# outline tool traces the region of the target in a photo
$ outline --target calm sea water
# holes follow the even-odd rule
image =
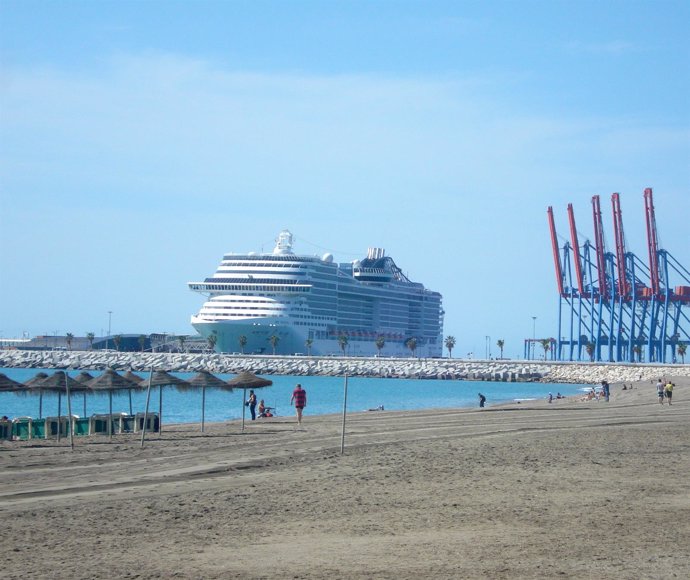
[[[579,389],[589,385],[569,384],[485,382],[469,381],[390,379],[349,377],[348,382],[348,412],[364,411],[383,405],[386,410],[415,410],[435,408],[458,408],[478,406],[478,392],[487,396],[487,406],[522,399],[546,398],[548,393],[568,395],[580,394]],[[342,412],[344,379],[339,377],[307,377],[270,375],[272,386],[256,390],[258,400],[264,399],[266,405],[277,409],[277,416],[292,415],[293,411],[289,404],[291,393],[297,383],[301,383],[308,393],[307,415],[318,415]],[[163,405],[164,421],[170,423],[199,422],[201,417],[201,389],[181,392],[167,386],[163,392]],[[233,392],[218,390],[206,390],[206,422],[223,421],[241,418],[243,393],[241,389]],[[38,417],[39,396],[0,393],[0,416],[5,415],[11,418],[21,416]],[[108,412],[108,396],[103,394],[87,394],[86,399],[86,415]],[[0,372],[22,383],[41,371],[53,374],[51,369],[22,369],[0,368]],[[126,391],[113,395],[113,412],[129,412],[129,397]],[[43,416],[57,415],[57,395],[43,393]],[[143,412],[145,408],[146,390],[132,392],[133,412]],[[72,397],[72,413],[84,417],[84,396],[75,393]],[[149,411],[158,412],[158,388],[153,388]],[[181,378],[191,378],[195,373],[173,373]],[[66,415],[66,403],[63,396],[61,413]],[[235,376],[218,374],[220,378],[226,380]],[[69,375],[76,376],[80,371],[70,371]],[[98,371],[90,371],[96,377]],[[149,373],[138,373],[147,377]]]

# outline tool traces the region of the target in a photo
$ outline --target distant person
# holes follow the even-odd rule
[[[664,386],[661,380],[659,380],[656,385],[659,403],[663,405],[664,399]]]
[[[665,387],[664,394],[667,400],[668,400],[668,404],[671,405],[672,403],[672,397],[674,384],[670,380],[666,385]]]
[[[608,401],[609,403],[610,393],[610,388],[609,384],[606,380],[602,380],[601,384],[602,386],[602,393],[607,403]]]
[[[302,419],[303,410],[306,406],[307,402],[307,395],[306,391],[301,386],[301,384],[297,384],[292,394],[290,402],[291,406],[294,402],[294,404],[296,411],[298,425],[301,425]]]
[[[253,422],[256,418],[256,412],[257,398],[253,390],[250,390],[250,392],[248,400],[248,404],[251,415],[251,419]]]
[[[486,398],[482,393],[478,393],[479,401],[479,406],[480,408],[484,408],[486,400]]]
[[[548,402],[551,403],[552,403],[553,399],[553,396],[551,392],[549,392],[548,397]]]

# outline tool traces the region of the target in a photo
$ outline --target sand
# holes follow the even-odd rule
[[[211,425],[202,436],[197,425],[180,425],[149,439],[143,451],[136,436],[78,438],[73,452],[64,442],[2,442],[0,449],[0,514],[5,527],[0,548],[3,576],[11,578],[525,578],[690,578],[690,380],[678,379],[672,406],[658,404],[654,386],[646,382],[624,392],[615,384],[610,403],[569,399],[466,410],[352,413],[348,417],[345,455],[340,454],[341,416],[309,417],[299,431],[290,416],[249,423],[244,434],[238,422]]]

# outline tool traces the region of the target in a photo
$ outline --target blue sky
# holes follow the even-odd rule
[[[643,189],[653,187],[660,241],[686,268],[690,268],[690,41],[687,33],[690,5],[687,1],[291,2],[126,2],[0,1],[0,336],[102,332],[112,311],[112,333],[193,332],[188,320],[204,300],[185,286],[212,273],[224,252],[270,249],[279,230],[290,228],[298,251],[313,255],[331,251],[340,262],[362,257],[369,246],[384,247],[409,276],[444,295],[445,333],[457,337],[456,354],[485,355],[487,341],[506,340],[505,356],[517,357],[535,322],[537,337],[555,336],[558,300],[545,209],[553,205],[562,245],[567,234],[566,205],[574,204],[581,241],[592,237],[591,196],[601,196],[608,247],[613,243],[609,195],[620,191],[628,248],[645,258]]]

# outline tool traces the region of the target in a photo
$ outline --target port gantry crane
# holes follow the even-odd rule
[[[559,248],[552,206],[547,210],[559,296],[558,321],[558,336],[552,356],[557,360],[633,361],[675,362],[678,344],[690,342],[690,319],[687,312],[690,301],[690,273],[667,251],[659,248],[652,189],[647,187],[644,192],[648,255],[648,264],[627,250],[619,194],[615,193],[611,196],[615,252],[607,252],[599,196],[592,196],[594,244],[587,240],[580,246],[572,203],[567,205],[571,239]],[[680,285],[672,286],[671,273]]]

